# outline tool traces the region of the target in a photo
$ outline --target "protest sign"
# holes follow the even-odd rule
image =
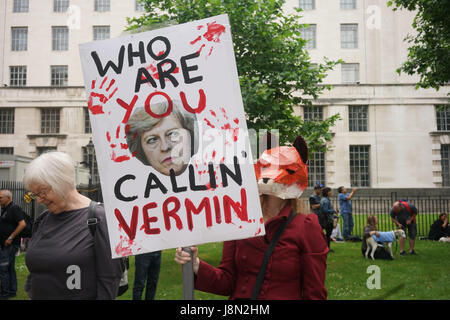
[[[222,15],[151,31],[79,45],[90,118],[113,257],[127,256],[164,249],[257,236],[265,233],[239,84],[228,16]]]

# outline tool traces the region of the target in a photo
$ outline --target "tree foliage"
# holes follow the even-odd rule
[[[140,0],[145,4],[146,12],[143,16],[129,20],[129,29],[143,28],[147,26],[163,24],[172,21],[183,23],[226,13],[229,17],[240,84],[244,106],[248,118],[247,125],[257,131],[261,129],[278,129],[280,133],[280,143],[292,142],[298,134],[302,134],[313,151],[326,149],[325,143],[331,140],[330,128],[340,117],[335,115],[320,122],[305,123],[302,119],[294,114],[294,106],[308,106],[312,104],[311,100],[316,99],[321,92],[330,87],[321,84],[327,72],[339,62],[325,60],[323,64],[313,65],[305,48],[306,41],[300,37],[300,30],[305,26],[300,23],[299,11],[291,15],[286,15],[282,8],[284,1],[274,0]]]
[[[417,74],[421,77],[417,87],[438,89],[442,86],[448,84],[450,80],[450,0],[394,0],[388,2],[388,6],[392,6],[394,10],[402,8],[412,11],[418,11],[411,26],[418,32],[414,36],[408,35],[405,40],[412,45],[408,48],[408,60],[396,71],[399,73],[403,72],[410,75]]]

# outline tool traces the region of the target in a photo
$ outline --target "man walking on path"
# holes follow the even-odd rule
[[[338,199],[340,207],[340,212],[342,216],[343,220],[343,234],[344,240],[349,240],[349,238],[352,234],[354,224],[352,212],[352,205],[351,200],[353,196],[357,189],[358,188],[353,188],[352,192],[349,194],[344,186],[340,186],[338,189],[339,194]]]
[[[413,204],[403,200],[399,200],[394,203],[393,207],[390,212],[391,219],[398,227],[406,232],[406,229],[409,239],[410,247],[409,254],[415,255],[414,247],[415,243],[415,238],[417,234],[417,227],[415,218],[418,212],[417,208]],[[405,238],[399,237],[400,251],[400,255],[404,255],[406,254],[404,250]]]
[[[8,190],[5,189],[0,191],[0,204],[2,208],[1,212],[0,223],[0,272],[1,290],[0,299],[3,300],[16,296],[17,290],[17,279],[15,267],[15,256],[20,244],[20,233],[26,226],[24,210],[12,201],[12,193]]]

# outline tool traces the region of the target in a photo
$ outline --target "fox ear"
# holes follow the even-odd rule
[[[295,140],[293,144],[294,148],[295,147],[301,158],[304,163],[307,163],[308,159],[308,148],[306,143],[304,139],[299,135]]]
[[[266,132],[260,139],[259,146],[260,152],[260,156],[264,151],[277,147],[278,145],[278,141],[277,137],[269,132]]]

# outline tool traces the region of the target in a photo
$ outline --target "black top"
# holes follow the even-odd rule
[[[5,242],[10,235],[14,232],[18,225],[20,221],[25,219],[25,213],[22,208],[13,202],[10,202],[6,207],[2,208],[0,222],[0,243],[3,248]],[[18,245],[20,244],[20,237],[16,236],[13,241],[13,244]]]
[[[449,225],[448,223],[446,228],[442,228],[444,223],[441,219],[437,219],[432,225],[429,232],[428,239],[437,241],[442,237],[446,237],[450,236],[450,223]]]
[[[320,204],[321,197],[320,196],[313,193],[309,198],[310,207],[311,211],[317,215],[319,215],[320,211],[320,207],[316,209],[314,209],[313,210],[312,205],[315,205]]]
[[[25,261],[30,273],[27,281],[26,290],[33,299],[115,299],[122,273],[120,259],[112,259],[105,214],[103,205],[98,205],[96,211],[96,216],[99,221],[94,237],[90,232],[87,224],[88,214],[88,207],[56,214],[46,211],[36,219],[33,230],[33,235],[29,244]]]

